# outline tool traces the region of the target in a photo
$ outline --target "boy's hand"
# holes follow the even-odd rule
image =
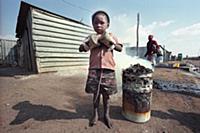
[[[87,50],[85,50],[83,45],[80,45],[79,48],[79,52],[85,52]]]
[[[113,47],[114,48],[113,44],[114,45],[117,43],[111,33],[105,33],[99,40],[99,41],[109,48]]]
[[[116,45],[114,44],[118,44],[117,43],[113,35],[111,34],[113,33],[106,33],[105,35],[105,39],[109,41],[110,43]]]
[[[108,51],[110,51],[114,49],[115,48],[115,44],[111,45],[108,49]]]

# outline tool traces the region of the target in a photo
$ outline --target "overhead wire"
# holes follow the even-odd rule
[[[88,11],[86,12],[92,13],[92,11],[88,9],[74,4],[65,0],[61,0],[66,4],[72,6],[70,7],[79,8],[81,10]]]

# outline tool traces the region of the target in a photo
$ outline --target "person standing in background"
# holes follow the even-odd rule
[[[157,42],[158,41],[153,40],[153,35],[149,35],[148,38],[149,41],[147,43],[147,50],[145,56],[147,59],[147,60],[151,61],[154,66],[156,65],[156,62],[157,54],[159,51],[160,47]]]

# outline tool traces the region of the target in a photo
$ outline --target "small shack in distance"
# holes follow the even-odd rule
[[[95,31],[91,27],[78,21],[59,15],[29,4],[22,1],[21,4],[17,22],[16,31],[16,36],[18,39],[18,44],[20,47],[20,57],[18,62],[21,62],[20,66],[31,72],[38,73],[54,71],[70,69],[72,67],[74,68],[82,66],[87,66],[89,57],[88,53],[79,53],[78,48],[84,38]]]

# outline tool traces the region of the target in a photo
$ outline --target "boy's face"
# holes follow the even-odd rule
[[[106,30],[108,28],[108,24],[107,17],[103,14],[97,14],[94,18],[93,22],[92,22],[94,30],[99,34],[103,34]]]

